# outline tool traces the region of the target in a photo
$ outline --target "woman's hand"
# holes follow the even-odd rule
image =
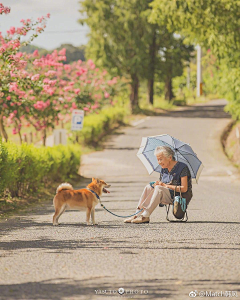
[[[160,181],[156,181],[154,185],[154,188],[156,185],[165,186],[166,186],[166,184]]]

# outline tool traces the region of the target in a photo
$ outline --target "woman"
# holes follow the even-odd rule
[[[179,195],[180,189],[183,197],[186,198],[187,206],[190,201],[192,197],[192,184],[190,172],[187,165],[181,162],[175,160],[174,151],[170,147],[164,146],[157,146],[154,153],[157,159],[159,164],[162,168],[160,175],[160,180],[149,184],[145,187],[137,207],[137,211],[142,208],[144,211],[128,219],[124,220],[125,223],[149,223],[151,214],[158,205],[162,206],[173,203],[174,194],[174,190],[176,191],[176,195]]]

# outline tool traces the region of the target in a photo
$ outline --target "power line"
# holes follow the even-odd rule
[[[84,32],[88,31],[85,29],[83,30],[73,30],[59,31],[44,31],[44,33],[51,33],[49,34],[56,33],[73,33],[82,32],[86,31]]]

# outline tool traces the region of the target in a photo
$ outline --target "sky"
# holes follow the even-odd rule
[[[51,15],[50,19],[47,19],[47,26],[44,32],[39,35],[31,44],[50,50],[58,47],[62,44],[67,43],[73,44],[75,46],[85,45],[89,39],[85,36],[89,33],[89,28],[85,25],[83,26],[76,21],[82,16],[78,11],[80,8],[80,0],[0,0],[0,1],[4,6],[8,6],[12,9],[9,15],[0,15],[0,31],[4,34],[12,26],[18,27],[22,26],[21,19],[29,19],[37,20],[37,18],[50,13]]]

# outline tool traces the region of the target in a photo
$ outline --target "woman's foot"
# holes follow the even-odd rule
[[[150,218],[149,217],[145,217],[142,215],[140,215],[140,216],[132,220],[131,223],[139,224],[140,223],[149,223],[150,222]]]
[[[133,216],[124,220],[124,223],[132,223],[130,222],[137,218],[137,215],[136,215],[134,216]]]

